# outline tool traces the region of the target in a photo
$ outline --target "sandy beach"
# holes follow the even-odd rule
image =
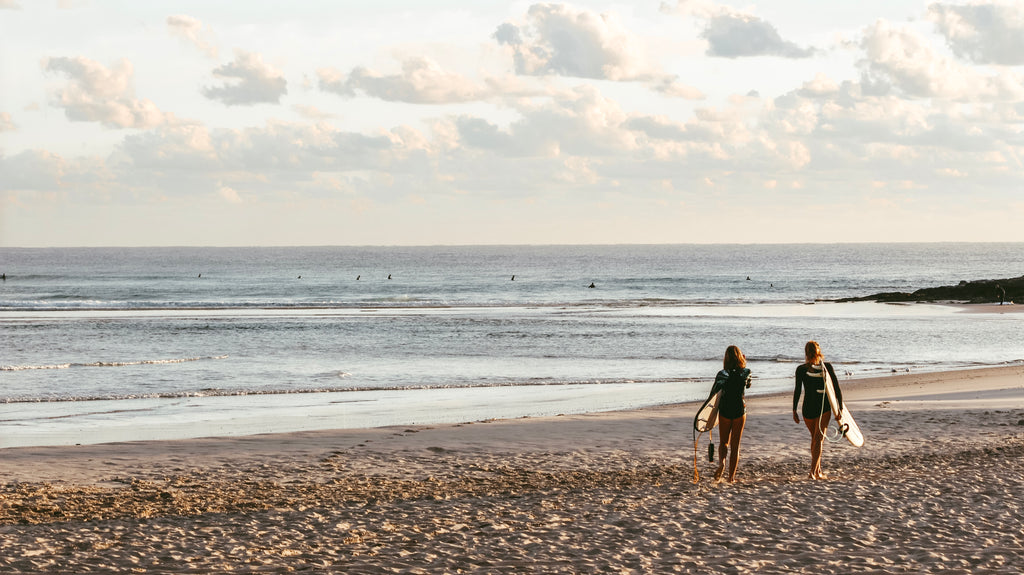
[[[844,394],[868,441],[861,449],[844,442],[825,445],[825,481],[806,480],[809,438],[805,427],[792,421],[790,395],[750,398],[737,485],[713,482],[706,435],[700,439],[699,482],[694,483],[692,421],[697,405],[683,404],[635,411],[436,426],[331,431],[229,438],[0,450],[0,572],[194,573],[324,571],[355,573],[670,573],[722,572],[797,573],[1019,573],[1024,550],[1024,508],[1018,496],[1024,491],[1024,366],[929,374],[910,374],[844,383]]]

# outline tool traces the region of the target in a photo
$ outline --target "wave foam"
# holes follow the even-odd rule
[[[0,366],[0,371],[20,371],[33,370],[66,369],[78,367],[119,367],[141,365],[149,365],[172,364],[208,360],[216,360],[229,358],[226,354],[218,356],[194,357],[118,362],[101,362],[101,361],[85,363],[67,363],[47,365],[14,365]]]

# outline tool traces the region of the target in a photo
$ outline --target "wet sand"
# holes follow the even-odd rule
[[[868,441],[858,450],[844,441],[825,445],[826,481],[807,480],[809,436],[804,425],[792,422],[790,396],[750,398],[737,484],[715,483],[703,436],[699,452],[700,481],[694,483],[693,416],[698,406],[690,404],[623,412],[436,426],[327,431],[245,437],[0,450],[0,572],[199,573],[325,571],[356,573],[578,573],[582,572],[937,573],[1019,573],[1024,549],[1024,504],[1024,366],[930,374],[910,374],[844,383],[844,394]]]

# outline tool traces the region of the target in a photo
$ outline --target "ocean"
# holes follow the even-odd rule
[[[962,313],[956,306],[832,302],[836,299],[1024,274],[1024,244],[803,244],[759,245],[196,248],[0,248],[0,384],[0,447],[267,433],[319,429],[444,423],[623,409],[703,399],[728,344],[741,346],[755,375],[751,395],[788,391],[806,340],[817,339],[843,380],[889,374],[1014,364],[1024,361],[1024,315]]]

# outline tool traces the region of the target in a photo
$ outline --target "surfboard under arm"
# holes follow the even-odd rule
[[[717,425],[718,419],[718,410],[721,393],[720,391],[711,395],[702,405],[695,416],[694,423],[694,429],[698,432],[703,433],[712,429]]]
[[[826,395],[832,410],[836,423],[839,427],[840,431],[853,446],[860,447],[864,444],[864,437],[858,425],[844,402],[840,404],[837,399],[832,379],[826,368],[824,379]]]

